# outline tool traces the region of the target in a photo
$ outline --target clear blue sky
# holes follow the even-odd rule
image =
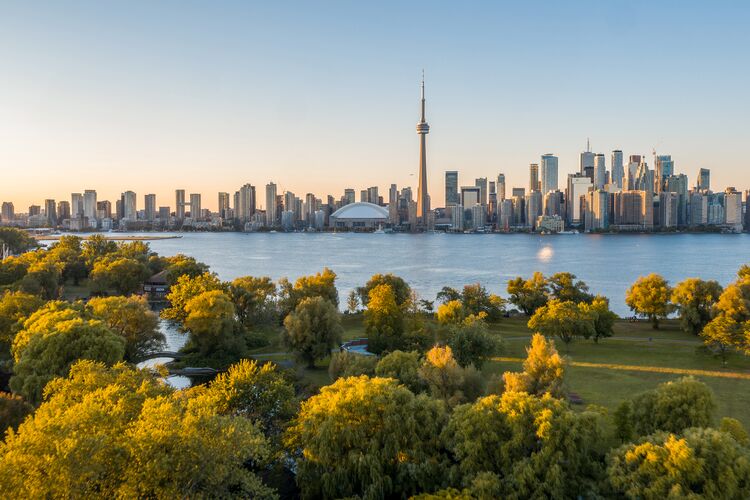
[[[128,188],[137,192],[139,207],[146,192],[157,192],[157,204],[174,205],[174,188],[203,193],[205,206],[215,207],[217,190],[233,192],[247,181],[260,187],[270,180],[302,196],[308,191],[339,196],[345,187],[415,185],[418,159],[418,83],[422,67],[427,75],[428,161],[433,206],[442,206],[444,170],[459,169],[461,184],[473,184],[473,178],[505,172],[510,185],[527,186],[529,164],[548,151],[559,155],[561,187],[565,174],[574,170],[588,136],[595,152],[651,153],[652,148],[674,157],[677,170],[688,174],[692,185],[698,167],[711,167],[713,187],[750,188],[747,147],[750,143],[749,96],[750,2],[559,2],[194,2],[186,1],[68,2],[6,1],[0,4],[0,200],[14,200],[19,210],[44,198],[69,199],[69,193],[93,187],[109,200]]]

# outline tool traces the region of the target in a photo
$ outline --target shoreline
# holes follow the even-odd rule
[[[111,236],[106,233],[96,232],[90,233],[66,233],[58,235],[49,235],[33,236],[38,241],[57,241],[63,236],[78,236],[84,239],[92,235],[97,234],[104,236],[104,238],[110,241],[151,241],[173,239],[178,239],[184,237],[180,234],[170,235],[156,235],[152,236],[134,235],[129,236],[125,235],[121,236]]]

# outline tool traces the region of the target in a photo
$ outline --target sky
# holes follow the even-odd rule
[[[390,184],[417,186],[419,86],[422,68],[426,76],[429,190],[433,206],[442,206],[444,170],[459,170],[459,185],[472,185],[475,178],[505,174],[509,186],[528,187],[528,165],[547,152],[559,156],[561,189],[567,173],[577,170],[579,154],[590,137],[592,151],[607,154],[614,149],[651,156],[652,150],[673,156],[676,171],[688,174],[691,186],[700,167],[711,168],[713,189],[750,188],[747,147],[750,142],[750,64],[750,2],[634,1],[395,2],[313,1],[298,2],[202,1],[0,1],[0,201],[13,201],[19,212],[48,198],[70,200],[70,193],[96,188],[100,199],[116,199],[125,189],[137,192],[139,209],[146,193],[157,193],[157,205],[174,206],[174,189],[203,193],[203,207],[216,209],[218,191],[234,192],[247,182],[254,184],[264,205],[264,184],[274,180],[282,191],[340,196],[348,186],[359,190],[376,184],[384,194]]]

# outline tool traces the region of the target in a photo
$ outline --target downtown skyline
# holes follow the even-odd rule
[[[420,68],[425,67],[429,83],[430,123],[428,186],[434,202],[442,191],[442,171],[457,170],[470,179],[504,173],[510,186],[525,186],[529,165],[550,151],[559,158],[560,177],[577,170],[578,156],[589,136],[593,150],[605,153],[615,149],[650,157],[652,149],[669,153],[692,179],[700,167],[711,168],[715,186],[750,186],[750,174],[738,159],[745,157],[746,134],[743,117],[750,111],[743,87],[748,70],[737,63],[747,43],[747,6],[722,3],[709,6],[694,4],[678,10],[638,3],[601,6],[587,2],[550,7],[543,18],[530,6],[475,4],[463,11],[438,4],[425,11],[406,5],[386,17],[368,6],[283,7],[226,3],[224,12],[207,12],[192,4],[177,11],[164,5],[131,4],[125,10],[64,9],[51,3],[46,10],[10,2],[1,30],[7,77],[0,100],[4,112],[0,120],[1,198],[22,207],[91,187],[103,198],[113,199],[126,189],[171,200],[175,186],[204,194],[207,208],[216,209],[213,193],[250,182],[260,186],[272,178],[281,190],[322,195],[353,187],[408,185],[416,190],[419,147],[411,135],[419,110],[413,95]],[[414,27],[421,18],[423,46],[413,51]],[[260,20],[284,18],[284,28]]]

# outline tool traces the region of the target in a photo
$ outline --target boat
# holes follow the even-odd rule
[[[382,227],[382,224],[381,224],[377,227],[379,228],[372,233],[379,234],[385,234],[385,232]]]

